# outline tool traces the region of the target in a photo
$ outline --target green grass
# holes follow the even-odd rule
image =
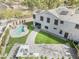
[[[5,34],[3,38],[6,39],[9,33],[9,29],[8,28],[5,32]]]
[[[33,22],[29,22],[25,24],[27,25],[30,32],[34,29],[33,24]]]
[[[15,43],[22,44],[24,44],[26,42],[27,34],[26,36],[18,38],[11,38],[10,36],[9,41],[7,45],[5,53],[9,53],[10,50]]]
[[[41,59],[41,57],[29,56],[31,57],[27,56],[29,57],[20,57],[17,59],[39,59],[40,58]],[[43,59],[45,59],[44,57]]]
[[[4,47],[6,39],[9,33],[9,29],[8,28],[5,32],[5,36],[4,34],[2,41],[2,44]]]
[[[73,48],[74,48],[72,41],[73,40],[64,40],[54,35],[52,35],[48,33],[41,31],[37,34],[35,41],[36,44],[65,44]]]
[[[2,44],[0,45],[4,46],[5,44],[6,39],[9,33],[9,29],[8,28],[5,32],[5,33],[2,40]],[[2,48],[0,46],[0,53],[1,55]]]
[[[44,32],[43,33],[42,31],[38,33],[36,37],[35,42],[37,44],[65,44],[67,42],[64,40],[59,38],[48,33]]]
[[[6,59],[6,57],[1,57],[1,59]]]
[[[69,47],[75,48],[73,44],[73,41],[71,40],[67,40],[66,45],[71,46]]]

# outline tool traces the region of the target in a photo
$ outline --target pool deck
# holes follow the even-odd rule
[[[17,24],[17,28],[13,29],[10,30],[10,36],[14,38],[21,37],[27,35],[29,33],[29,30],[27,29],[27,26],[24,26],[24,32],[16,33],[19,29]],[[18,28],[18,29],[17,28]]]

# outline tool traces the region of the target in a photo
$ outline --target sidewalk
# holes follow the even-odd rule
[[[34,29],[29,35],[26,40],[26,43],[24,44],[34,44],[35,43],[35,39],[37,34],[40,30],[36,29]]]
[[[11,59],[11,58],[14,54],[16,50],[16,48],[20,46],[19,44],[14,44],[14,45],[10,51],[6,59]]]
[[[6,41],[5,42],[5,46],[4,46],[2,51],[2,55],[4,55],[7,43],[8,43],[10,35],[8,35]]]

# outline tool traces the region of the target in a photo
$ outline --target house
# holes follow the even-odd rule
[[[35,11],[33,14],[33,20],[34,18],[33,24],[35,28],[39,28],[40,29],[48,32],[51,33],[55,34],[66,39],[70,39],[75,41],[78,42],[79,42],[79,9],[78,8],[76,9],[69,9],[65,7],[60,7],[56,8],[52,10],[44,10],[40,11],[39,9],[39,11]]]

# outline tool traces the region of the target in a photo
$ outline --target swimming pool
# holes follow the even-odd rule
[[[19,25],[15,30],[15,34],[19,34],[23,32],[24,32],[24,26],[23,25]]]
[[[27,26],[25,26],[21,24],[22,25],[18,25],[15,29],[11,29],[10,33],[11,37],[21,37],[27,34],[28,32]]]

